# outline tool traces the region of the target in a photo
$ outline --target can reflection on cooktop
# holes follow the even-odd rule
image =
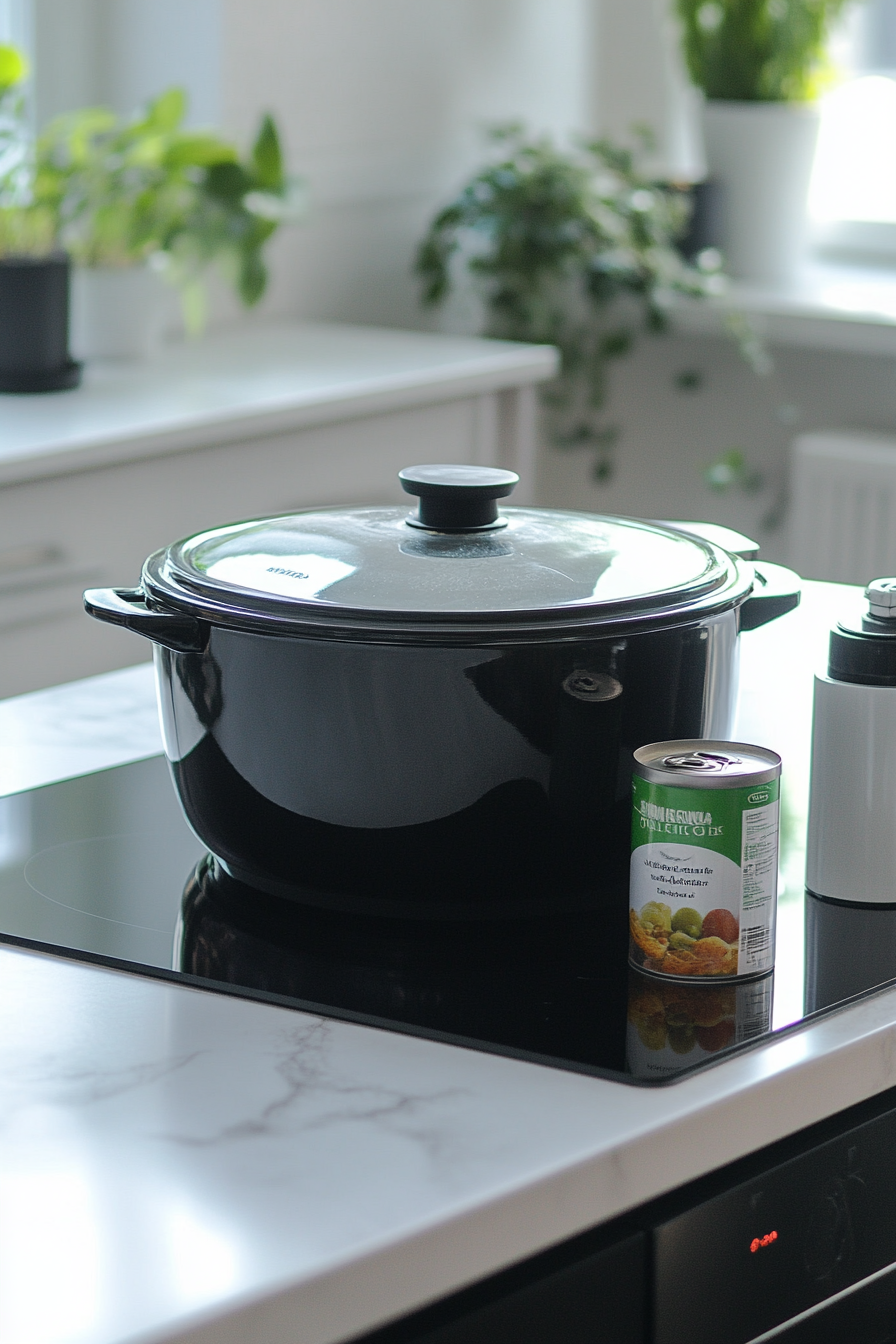
[[[635,1083],[664,1083],[677,1079],[896,976],[896,911],[834,908],[810,898],[784,900],[780,906],[776,971],[765,979],[733,984],[677,984],[629,970],[627,963],[627,893],[603,909],[545,919],[427,922],[335,913],[270,897],[235,882],[209,858],[182,818],[163,758],[157,757],[0,799],[0,937],[227,991]]]

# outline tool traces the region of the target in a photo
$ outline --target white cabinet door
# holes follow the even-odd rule
[[[283,434],[62,475],[0,488],[0,698],[143,661],[150,650],[138,636],[91,621],[82,611],[81,592],[87,586],[131,586],[138,583],[142,562],[149,553],[179,538],[224,522],[326,504],[405,501],[395,476],[401,467],[427,461],[467,461],[507,465],[527,476],[532,457],[533,389],[525,387],[304,428]]]

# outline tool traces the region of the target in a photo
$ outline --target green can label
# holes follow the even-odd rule
[[[651,783],[636,775],[633,779],[633,801],[630,928],[632,961],[647,970],[670,976],[755,976],[773,968],[777,879],[779,779],[756,785],[709,789]]]

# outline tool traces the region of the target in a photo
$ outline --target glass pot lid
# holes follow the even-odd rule
[[[420,499],[416,512],[393,506],[322,509],[224,526],[196,535],[152,556],[143,570],[147,596],[220,623],[367,628],[381,632],[411,627],[572,624],[691,615],[709,608],[733,606],[749,593],[751,579],[728,553],[708,542],[638,520],[535,508],[497,507],[518,481],[516,474],[491,468],[428,464],[400,472],[403,488]]]

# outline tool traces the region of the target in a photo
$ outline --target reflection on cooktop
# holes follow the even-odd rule
[[[643,1081],[663,1081],[771,1029],[772,977],[745,984],[677,984],[646,975],[627,967],[625,928],[608,929],[605,914],[565,916],[554,920],[433,924],[359,917],[291,905],[237,883],[209,856],[199,862],[184,892],[175,963],[189,974],[302,1000],[331,1005],[365,1015],[597,1071],[626,1072]]]
[[[855,905],[826,900],[806,893],[806,971],[805,1012],[811,1013],[836,1004],[874,985],[896,978],[896,907],[879,905]]]
[[[610,1070],[624,1070],[627,963],[624,919],[610,927],[604,912],[540,919],[419,922],[325,911],[266,896],[233,880],[211,859],[201,860],[185,890],[178,944],[180,969],[207,978],[346,1009],[353,1012],[540,1055],[558,1057]]]
[[[0,937],[80,953],[252,997],[275,998],[280,1002],[634,1083],[663,1083],[688,1074],[791,1024],[896,977],[896,908],[837,907],[806,897],[804,970],[802,900],[788,894],[780,907],[775,975],[751,982],[698,984],[661,980],[627,968],[626,895],[621,892],[618,917],[610,907],[543,918],[418,921],[327,911],[259,893],[227,876],[190,832],[177,805],[165,762],[159,757],[0,799]]]

